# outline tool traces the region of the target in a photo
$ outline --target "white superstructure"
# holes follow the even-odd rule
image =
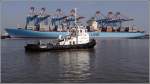
[[[89,42],[89,34],[88,34],[86,29],[82,27],[78,26],[78,27],[76,30],[75,28],[71,29],[70,34],[63,39],[60,38],[58,38],[62,40],[59,42],[59,45],[74,45],[81,44],[85,44]]]

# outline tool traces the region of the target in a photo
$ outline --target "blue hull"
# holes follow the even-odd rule
[[[68,34],[67,32],[44,32],[36,31],[21,29],[6,29],[6,31],[11,37],[22,38],[58,38],[59,34],[60,35],[64,36]],[[89,32],[91,38],[92,37],[113,37],[128,38],[132,38],[141,37],[145,36],[145,33],[143,32]]]

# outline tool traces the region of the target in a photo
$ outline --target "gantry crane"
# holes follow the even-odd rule
[[[116,12],[114,15],[112,11],[109,11],[106,17],[103,13],[99,12],[101,11],[96,11],[95,17],[97,22],[98,22],[99,26],[100,24],[102,28],[109,26],[113,26],[111,27],[116,26],[120,28],[122,27],[122,22],[128,21],[132,21],[134,19],[130,18],[129,18],[123,15],[119,12]]]

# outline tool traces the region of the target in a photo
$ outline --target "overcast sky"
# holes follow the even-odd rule
[[[95,11],[99,10],[100,11],[104,14],[107,15],[108,10],[109,11],[113,11],[114,13],[118,11],[125,15],[126,16],[136,19],[131,23],[133,23],[139,27],[141,27],[147,31],[148,31],[148,0],[134,1],[121,1],[117,0],[111,1],[91,1],[93,0],[85,1],[74,1],[76,0],[64,1],[59,0],[55,1],[30,1],[24,0],[26,1],[3,1],[1,5],[2,9],[1,12],[2,20],[1,18],[2,24],[2,30],[4,30],[4,28],[8,28],[12,27],[13,28],[17,26],[18,24],[22,26],[26,25],[25,24],[25,19],[29,11],[28,11],[31,5],[37,8],[38,9],[42,8],[40,7],[44,7],[48,10],[46,11],[50,13],[56,12],[54,11],[58,8],[61,8],[65,13],[66,14],[73,8],[77,8],[78,13],[86,17],[83,21],[85,21],[94,16]]]

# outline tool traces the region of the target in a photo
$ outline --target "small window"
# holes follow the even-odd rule
[[[71,41],[69,42],[70,44],[71,46]]]
[[[75,44],[75,41],[73,41],[73,44]]]

